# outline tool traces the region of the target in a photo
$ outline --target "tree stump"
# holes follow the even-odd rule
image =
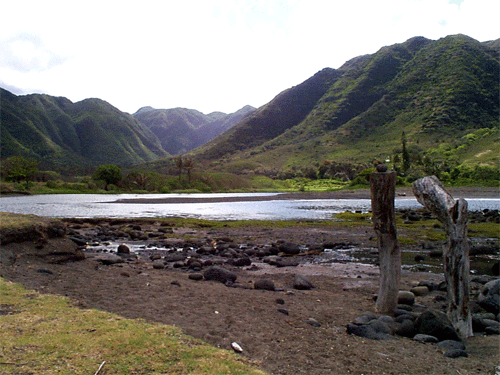
[[[386,314],[393,314],[396,307],[400,283],[401,271],[401,255],[397,238],[395,222],[395,212],[394,205],[396,176],[396,172],[386,172],[381,168],[377,169],[384,172],[373,172],[370,177],[372,214],[375,232],[377,236],[380,262],[380,280],[379,291],[376,303],[376,310],[381,313]]]
[[[439,221],[443,224],[447,237],[447,241],[444,251],[443,259],[445,278],[447,283],[448,305],[448,316],[461,338],[464,339],[473,335],[469,301],[470,295],[470,271],[469,244],[467,238],[467,223],[468,219],[467,206],[467,201],[461,198],[455,202],[453,198],[444,188],[436,176],[428,176],[413,182],[413,192],[419,202],[436,215]]]

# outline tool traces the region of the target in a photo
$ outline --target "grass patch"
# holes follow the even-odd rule
[[[123,318],[117,315],[92,309],[82,310],[74,307],[69,299],[51,295],[43,295],[26,290],[22,286],[0,279],[0,305],[4,313],[0,314],[0,329],[2,333],[2,344],[0,352],[0,374],[36,373],[41,374],[94,374],[105,360],[102,373],[108,374],[265,374],[260,370],[252,367],[236,354],[226,350],[217,349],[191,337],[185,335],[176,327]]]
[[[13,213],[0,212],[0,229],[22,228],[30,226],[42,219],[34,215],[17,214]]]

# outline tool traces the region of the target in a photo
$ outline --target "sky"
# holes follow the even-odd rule
[[[346,61],[358,56],[377,52],[381,47],[403,42],[412,37],[421,36],[434,40],[458,33],[467,35],[481,42],[500,38],[497,16],[500,12],[500,0],[198,0],[84,0],[34,0],[0,0],[0,86],[18,95],[37,93],[66,97],[74,102],[89,98],[101,98],[121,110],[132,114],[145,105],[160,109],[180,107],[195,109],[207,114],[214,111],[232,113],[246,105],[259,107],[267,103],[284,90],[301,83],[323,68],[338,68]]]

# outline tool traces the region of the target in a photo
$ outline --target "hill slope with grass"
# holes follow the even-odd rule
[[[414,165],[451,163],[457,166],[463,163],[498,166],[499,132],[499,67],[498,40],[482,43],[464,35],[453,35],[435,41],[420,37],[412,38],[403,43],[384,47],[374,54],[354,58],[338,69],[324,69],[306,81],[279,94],[276,98],[241,121],[227,132],[197,150],[195,154],[199,162],[221,170],[230,170],[236,173],[261,173],[275,177],[284,172],[297,175],[311,168],[316,171],[325,163],[364,164],[369,166],[375,159],[397,165],[401,161],[403,140]]]
[[[168,155],[162,148],[158,139],[150,130],[130,115],[120,111],[108,103],[99,99],[88,99],[75,103],[65,98],[38,94],[17,96],[1,88],[1,141],[2,159],[13,155],[33,158],[41,161],[43,166],[63,171],[86,168],[105,163],[127,165],[150,161]]]

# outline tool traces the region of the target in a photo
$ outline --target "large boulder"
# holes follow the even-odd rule
[[[478,297],[478,304],[485,310],[494,314],[498,314],[500,309],[499,310],[500,302],[500,279],[496,279],[485,284],[482,288],[480,293]]]
[[[428,310],[423,313],[416,319],[415,324],[415,329],[419,334],[423,334],[433,336],[439,339],[440,341],[445,340],[452,340],[461,341],[455,329],[446,314],[437,310]]]

